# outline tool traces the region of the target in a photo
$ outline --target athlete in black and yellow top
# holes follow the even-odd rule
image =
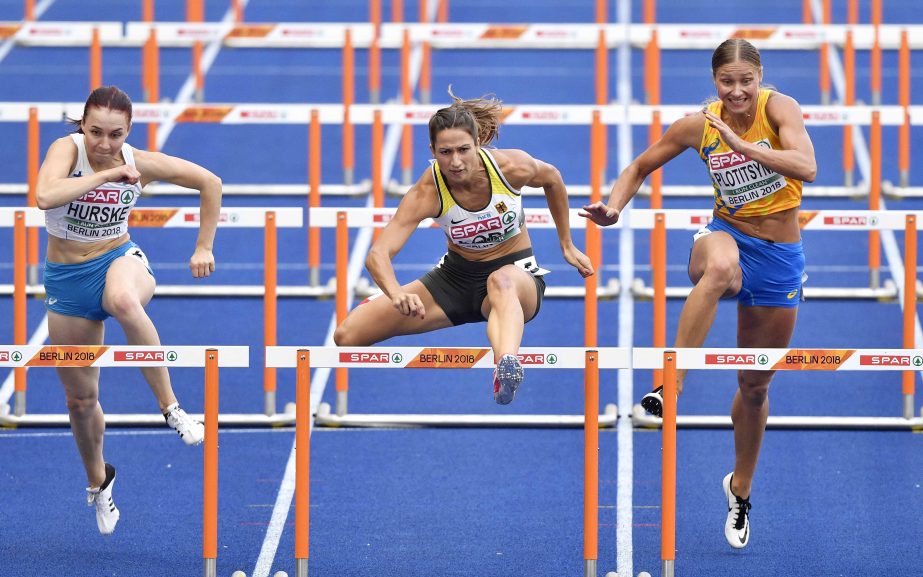
[[[503,405],[511,402],[522,379],[522,368],[517,357],[525,323],[539,312],[545,286],[542,276],[549,271],[538,267],[524,220],[520,190],[522,186],[543,187],[564,257],[584,277],[595,274],[589,258],[575,247],[570,234],[567,191],[557,168],[516,149],[482,149],[496,138],[502,107],[499,100],[492,98],[462,100],[451,94],[454,104],[436,112],[429,122],[430,147],[436,161],[406,193],[393,217],[371,249],[366,261],[367,269],[386,298],[374,299],[354,309],[337,329],[333,339],[340,346],[368,346],[394,336],[421,333],[459,324],[487,321],[487,336],[498,364],[494,377],[494,399]],[[446,235],[449,249],[438,265],[422,277],[402,287],[398,282],[391,262],[421,221],[432,217]]]
[[[645,178],[687,148],[695,149],[705,162],[715,190],[714,220],[695,235],[687,271],[694,286],[680,314],[675,347],[701,347],[712,324],[721,297],[738,297],[737,346],[751,348],[787,347],[794,329],[804,267],[798,216],[803,181],[813,181],[817,170],[813,146],[805,129],[799,103],[782,93],[761,88],[762,68],[758,51],[747,40],[731,39],[721,44],[712,55],[712,72],[718,98],[701,112],[676,121],[662,137],[629,165],[614,184],[608,204],[594,203],[580,213],[600,225],[614,224]],[[749,495],[768,414],[768,389],[773,373],[768,371],[738,371],[738,389],[732,405],[736,458],[733,472],[723,482],[729,510],[724,534],[734,548],[744,547],[749,539]],[[660,414],[660,389],[646,396],[642,404],[653,413]],[[682,388],[683,371],[678,374],[678,391]]]

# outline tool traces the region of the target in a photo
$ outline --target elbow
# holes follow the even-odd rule
[[[816,177],[817,169],[816,163],[812,163],[807,169],[805,174],[802,179],[804,182],[813,183]]]
[[[44,210],[48,210],[54,207],[51,200],[48,195],[41,188],[36,191],[36,204],[39,209]]]

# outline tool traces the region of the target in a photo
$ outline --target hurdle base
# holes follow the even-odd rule
[[[918,418],[846,416],[840,417],[810,416],[768,416],[767,429],[784,429],[851,430],[909,430],[918,431],[923,430],[923,414]],[[676,421],[677,428],[703,429],[734,428],[730,416],[688,415],[678,415]],[[634,405],[631,414],[632,425],[638,428],[661,428],[662,419],[649,414],[639,405]]]
[[[341,416],[332,413],[329,403],[320,403],[314,425],[328,427],[385,428],[481,428],[579,428],[584,426],[584,415],[524,415],[446,414],[346,414]],[[614,427],[618,417],[617,406],[609,403],[598,417],[598,425],[605,428]]]
[[[259,414],[220,414],[218,420],[219,426],[228,427],[274,427],[293,426],[295,422],[295,413],[280,413],[270,416]],[[0,427],[9,428],[48,427],[70,427],[69,415],[65,414],[28,414],[20,416],[0,414]],[[165,422],[162,414],[105,414],[105,422],[108,427],[165,427]],[[194,419],[204,422],[204,414],[190,414]]]
[[[815,287],[805,286],[803,290],[806,299],[853,299],[891,301],[896,301],[899,296],[897,288],[893,281],[888,279],[880,286],[875,288],[869,287]],[[643,279],[634,279],[631,288],[632,294],[635,298],[652,300],[654,295],[654,289],[647,286]],[[687,298],[691,290],[691,287],[666,287],[666,298]]]

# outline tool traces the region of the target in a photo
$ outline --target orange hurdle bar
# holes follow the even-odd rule
[[[27,309],[26,286],[26,234],[25,211],[16,211],[14,223],[14,255],[13,340],[14,345],[25,345],[27,341]],[[16,367],[14,371],[14,388],[15,394],[14,413],[17,417],[25,414],[26,372],[25,367]]]
[[[296,456],[295,501],[295,546],[296,576],[306,576],[308,572],[310,513],[310,439],[311,417],[310,394],[310,350],[298,350],[296,373],[296,441],[295,446]]]
[[[310,118],[309,131],[309,150],[308,169],[309,191],[309,210],[320,206],[321,161],[321,127],[318,110],[312,109]],[[321,235],[319,227],[309,226],[308,233],[309,281],[311,286],[318,286],[320,282],[319,276]]]
[[[585,575],[597,576],[598,546],[598,516],[599,508],[598,485],[599,436],[598,427],[599,399],[599,380],[598,351],[589,350],[585,352],[585,386],[584,447],[584,545]]]
[[[910,117],[909,108],[911,103],[910,96],[910,61],[911,55],[907,30],[902,30],[899,53],[899,88],[898,93],[899,103],[904,109],[904,120],[899,129],[899,183],[901,187],[909,187],[910,153]]]
[[[27,129],[27,180],[28,184],[27,197],[27,207],[37,207],[36,194],[37,178],[40,165],[40,134],[37,107],[29,107],[29,119]],[[39,229],[32,227],[27,229],[26,236],[26,265],[28,269],[27,282],[32,285],[38,285]]]
[[[196,41],[193,46],[192,51],[192,61],[193,73],[195,80],[195,98],[196,102],[204,102],[204,78],[201,67],[201,63],[203,48],[202,41]],[[187,0],[187,21],[199,23],[204,21],[204,0]]]
[[[656,22],[656,4],[655,0],[644,0],[642,9],[643,13],[643,22],[646,24],[652,24]]]
[[[347,307],[348,293],[348,246],[349,240],[347,215],[345,211],[337,211],[336,241],[336,309],[337,325],[341,324],[345,319],[348,313]],[[336,415],[342,416],[347,413],[348,368],[337,368],[335,384],[337,393]]]
[[[102,48],[98,28],[94,28],[92,32],[92,37],[90,47],[90,67],[89,76],[90,92],[103,85],[102,84]]]
[[[142,0],[142,21],[147,22],[154,22],[154,0]]]
[[[676,353],[672,351],[664,351],[663,375],[664,374],[662,440],[662,470],[661,539],[662,577],[674,577],[675,553],[676,468],[676,416],[677,412],[676,379]]]
[[[391,10],[391,19],[393,23],[399,23],[403,22],[404,18],[404,9],[403,0],[392,0]]]
[[[438,4],[437,13],[437,23],[447,23],[449,20],[449,0],[439,0]]]
[[[811,0],[802,0],[802,23],[807,25],[812,23],[813,21],[811,6]]]
[[[370,0],[370,14],[369,21],[374,27],[374,37],[369,49],[369,94],[370,102],[376,104],[380,102],[381,82],[381,51],[379,41],[381,21],[381,0]]]
[[[881,148],[882,138],[882,131],[879,111],[872,111],[872,118],[870,130],[870,150],[871,158],[870,179],[869,210],[880,210],[881,180],[881,170],[882,152]],[[868,259],[870,276],[870,288],[878,288],[880,284],[880,230],[869,230],[869,255]]]
[[[240,0],[231,0],[231,4],[234,17],[234,22],[239,23],[243,22],[244,18],[244,10],[243,5]]]
[[[604,24],[608,22],[607,14],[608,2],[607,0],[596,0],[595,5],[595,22],[598,24]]]
[[[914,214],[908,214],[906,218],[905,230],[904,281],[903,339],[903,346],[906,350],[915,348],[915,328],[917,296],[916,292],[917,274],[917,228]],[[903,414],[904,418],[910,419],[914,417],[915,371],[909,370],[902,373],[902,392],[904,396],[904,403]]]
[[[268,210],[265,215],[264,254],[264,347],[277,345],[277,234],[276,213]],[[268,367],[264,362],[264,411],[267,416],[273,416],[276,412],[277,373],[275,368]]]
[[[844,50],[844,66],[845,78],[844,105],[853,107],[855,95],[855,51],[852,31],[847,29]],[[843,125],[843,155],[844,185],[850,188],[853,184],[854,169],[853,130],[853,125]]]
[[[404,105],[410,105],[412,100],[412,88],[410,78],[410,64],[411,46],[409,30],[405,28],[403,32],[403,37],[401,53],[401,87],[402,101]],[[403,185],[410,185],[412,181],[412,164],[413,156],[412,125],[405,122],[402,128],[401,159],[402,179]]]
[[[347,27],[345,34],[343,53],[343,97],[344,117],[342,126],[344,183],[348,186],[353,184],[354,180],[355,154],[354,143],[354,129],[350,117],[350,108],[355,100],[355,62],[351,31]]]
[[[25,0],[24,9],[24,21],[34,21],[34,0]]]
[[[204,422],[205,428],[204,451],[203,500],[203,568],[205,577],[216,577],[217,543],[218,488],[218,427],[219,403],[218,350],[209,348],[206,352],[205,377],[205,401]]]
[[[882,70],[882,51],[880,41],[879,27],[881,23],[881,11],[880,0],[873,0],[872,5],[872,17],[874,28],[874,37],[870,59],[871,59],[871,98],[873,106],[879,106],[881,102]]]

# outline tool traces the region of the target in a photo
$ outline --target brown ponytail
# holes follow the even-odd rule
[[[492,94],[485,95],[476,99],[464,100],[454,95],[450,85],[448,91],[453,101],[450,106],[439,110],[432,116],[429,122],[429,133],[431,146],[435,146],[435,139],[438,133],[444,130],[452,128],[462,129],[469,133],[478,145],[482,146],[487,145],[497,139],[499,126],[502,113],[502,102]]]

